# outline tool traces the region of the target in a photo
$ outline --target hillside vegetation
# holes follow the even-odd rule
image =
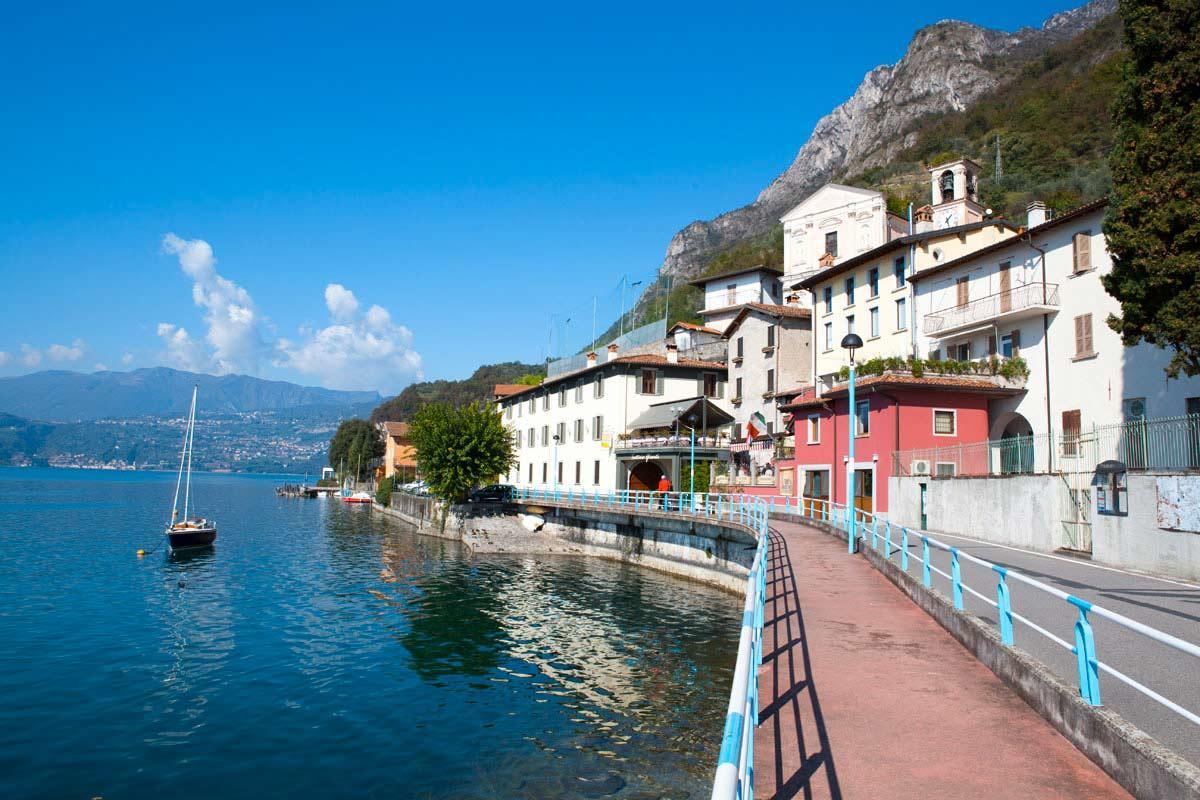
[[[399,394],[378,405],[373,411],[370,418],[372,422],[411,420],[418,408],[428,403],[445,403],[460,405],[490,399],[495,385],[501,383],[515,383],[529,375],[545,376],[545,365],[527,364],[514,361],[481,366],[467,379],[454,381],[442,380],[415,383],[407,387]]]

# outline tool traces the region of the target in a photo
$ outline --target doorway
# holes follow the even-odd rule
[[[805,482],[803,488],[803,511],[806,516],[825,518],[828,513],[829,487],[829,470],[806,470],[805,475]]]
[[[857,510],[869,513],[874,513],[874,492],[873,482],[874,472],[873,468],[855,469],[855,491],[854,506]]]
[[[641,462],[630,470],[628,488],[633,491],[657,491],[659,481],[665,473],[655,462]]]
[[[920,495],[919,505],[920,527],[921,530],[928,530],[927,511],[927,483],[919,483]]]

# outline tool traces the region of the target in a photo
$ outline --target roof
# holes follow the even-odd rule
[[[809,309],[797,306],[755,303],[747,303],[729,324],[722,335],[725,338],[729,338],[734,331],[751,311],[755,311],[779,318],[800,319],[811,319],[811,313]]]
[[[990,225],[1002,226],[1011,230],[1017,231],[1007,220],[996,218],[962,225],[916,233],[897,238],[814,274],[805,279],[794,284],[789,289],[811,289],[828,279],[842,274],[874,260],[894,250],[931,239],[981,229]]]
[[[519,390],[504,397],[513,397],[537,390],[576,380],[614,364],[637,366],[654,366],[727,371],[727,365],[723,362],[679,358],[676,363],[669,363],[665,355],[658,354],[622,356],[599,363],[581,370],[546,379],[540,386],[521,386]]]
[[[496,384],[493,393],[496,398],[507,396],[523,391],[530,386],[526,384]]]
[[[627,425],[627,430],[632,431],[674,427],[678,420],[684,427],[694,428],[706,420],[709,427],[718,427],[727,425],[733,421],[733,416],[702,396],[656,404],[651,406]]]
[[[1011,396],[1023,390],[1001,386],[985,379],[962,376],[924,375],[917,377],[907,373],[886,372],[882,374],[864,377],[856,380],[856,390],[893,388],[953,391],[1001,396]],[[783,411],[794,411],[823,406],[828,399],[840,398],[848,394],[848,384],[840,384],[821,396],[779,406]]]
[[[387,435],[399,438],[407,437],[409,433],[409,424],[404,422],[397,422],[390,421],[382,423]]]
[[[883,193],[875,190],[830,182],[825,184],[812,192],[797,204],[793,206],[780,217],[781,221],[788,219],[799,209],[818,195],[832,190],[846,192],[864,197],[875,197],[883,200]]]
[[[718,335],[721,335],[721,331],[707,326],[681,321],[674,324],[668,331],[669,333],[679,328]]]
[[[1028,242],[1028,237],[1039,234],[1105,207],[1108,202],[1106,197],[1080,206],[1042,224],[1028,229],[1021,235],[1004,239],[948,262],[922,270],[908,277],[909,282],[919,282],[930,275],[940,273],[969,262],[982,256],[1003,250],[1007,247],[1019,244],[1023,241]]]
[[[689,285],[701,286],[712,281],[738,276],[755,272],[764,272],[780,278],[783,274],[782,269],[763,265],[759,265],[753,267],[736,269],[726,272],[706,276],[702,276],[693,280],[689,281]]]

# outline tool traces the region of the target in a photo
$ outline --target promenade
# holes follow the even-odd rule
[[[1054,729],[864,559],[847,557],[843,541],[802,524],[772,521],[762,663],[760,670],[760,723],[755,736],[755,795],[762,798],[1012,798],[1125,798],[1128,794]]]

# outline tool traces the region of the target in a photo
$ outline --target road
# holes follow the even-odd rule
[[[1091,563],[1082,559],[1013,548],[946,533],[930,532],[931,536],[966,553],[1010,569],[1192,643],[1200,643],[1200,586],[1170,579],[1153,577]],[[1200,713],[1200,660],[1092,614],[1098,659],[1195,713]],[[1103,672],[1100,676],[1101,700],[1107,706],[1196,765],[1200,766],[1200,727]],[[1078,616],[1075,606],[1010,578],[1012,609],[1069,642],[1074,642],[1073,625]],[[1069,686],[1079,686],[1075,655],[1028,626],[1014,620],[1014,644],[1050,666]],[[997,575],[989,569],[960,558],[963,584],[994,600],[996,596]],[[996,609],[965,591],[964,608],[996,626]],[[933,549],[932,564],[950,574],[950,555]],[[950,598],[950,580],[934,573],[933,586]],[[910,557],[909,571],[920,578],[920,563]],[[921,540],[910,541],[910,554],[920,556]]]

